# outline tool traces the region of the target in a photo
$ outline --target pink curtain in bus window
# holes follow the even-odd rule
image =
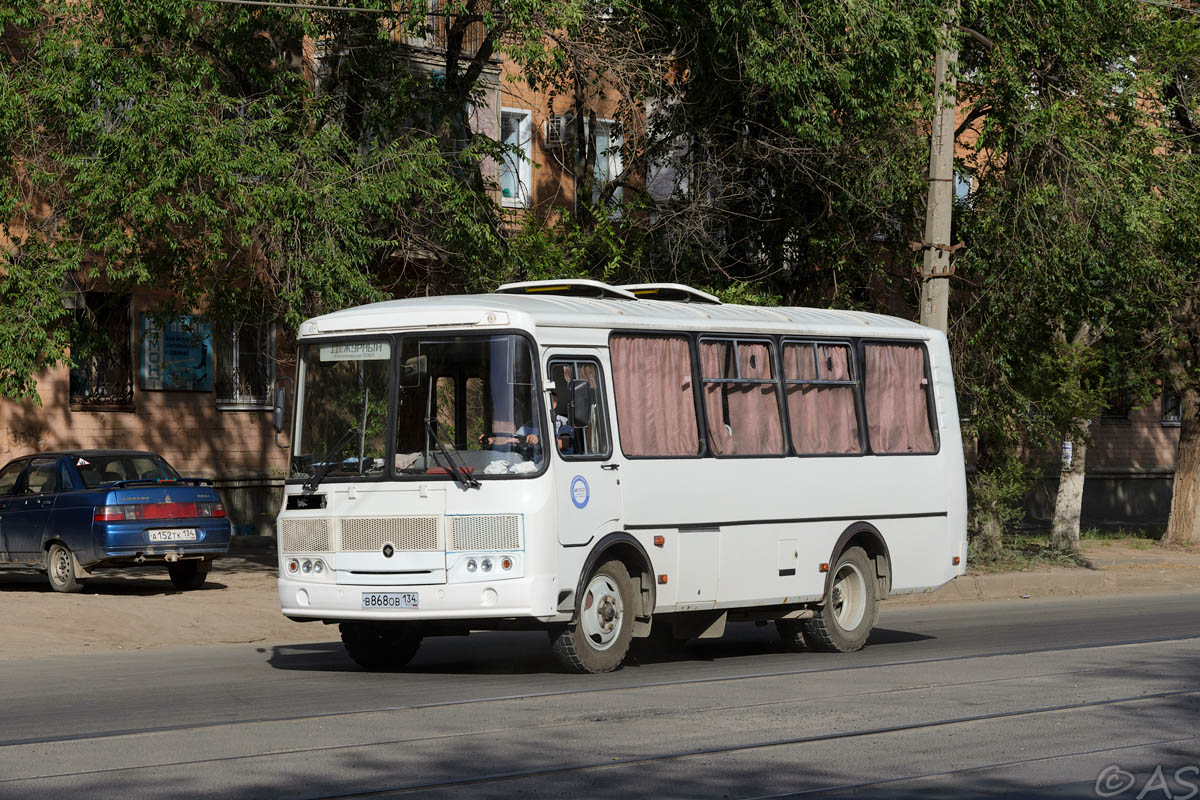
[[[854,453],[861,451],[853,387],[812,384],[789,384],[786,390],[793,444],[798,454],[821,454]],[[818,376],[823,380],[847,380],[851,378],[848,347],[837,345],[818,345],[816,367],[813,360],[813,345],[785,345],[785,375],[795,380],[808,379]]]
[[[782,454],[783,438],[775,384],[729,384],[705,383],[704,396],[711,449],[715,455]],[[720,341],[701,343],[701,374],[707,378],[736,378],[736,373],[732,361],[734,344]],[[737,347],[742,379],[773,380],[769,348],[766,344],[748,343]],[[728,407],[728,423],[724,422]]]
[[[699,453],[699,438],[694,401],[689,343],[684,337],[613,336],[609,344],[619,431],[623,453],[632,456],[693,456]]]
[[[925,382],[923,347],[910,345],[870,345],[866,347],[865,402],[871,446],[876,453],[929,453],[935,450],[934,439],[929,423],[928,398]]]

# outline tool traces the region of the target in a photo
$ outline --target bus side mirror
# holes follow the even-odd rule
[[[425,354],[404,360],[403,366],[403,385],[411,387],[419,385],[428,374],[428,358]]]
[[[287,391],[285,387],[277,387],[275,393],[275,400],[273,410],[273,424],[276,435],[282,433],[284,429],[284,420],[285,408],[287,400]]]
[[[572,428],[586,428],[590,422],[591,414],[590,389],[588,382],[584,380],[573,380],[569,382],[568,395],[568,406],[566,415]]]

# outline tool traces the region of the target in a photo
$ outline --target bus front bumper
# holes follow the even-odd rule
[[[558,587],[555,579],[547,576],[528,576],[521,578],[488,582],[405,586],[353,585],[294,580],[278,578],[278,589],[283,614],[288,617],[330,620],[451,620],[458,619],[531,618],[548,621],[558,616],[556,605]],[[363,608],[363,596],[382,594],[417,594],[417,608]]]

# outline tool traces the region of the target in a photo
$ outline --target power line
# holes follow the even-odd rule
[[[346,6],[335,6],[285,2],[277,2],[270,0],[198,0],[201,2],[286,9],[357,13],[365,13],[398,16],[407,14],[408,12],[391,9],[376,9]]]
[[[1175,10],[1183,11],[1193,15],[1200,15],[1200,9],[1187,6],[1179,5],[1161,0],[1137,0],[1137,2]]]

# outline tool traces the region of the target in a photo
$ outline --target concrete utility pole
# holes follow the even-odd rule
[[[949,278],[953,273],[950,244],[955,184],[953,166],[955,142],[956,82],[953,72],[957,57],[950,34],[957,16],[956,2],[949,21],[943,31],[943,43],[936,56],[935,69],[935,114],[932,128],[927,213],[923,247],[923,259],[920,310],[920,323],[946,332],[948,321]]]

